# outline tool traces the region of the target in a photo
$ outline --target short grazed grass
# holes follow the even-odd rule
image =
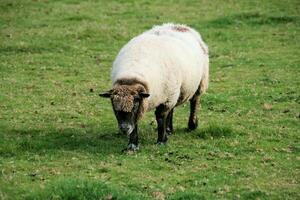
[[[229,138],[232,134],[233,136],[233,130],[229,127],[221,126],[211,125],[207,127],[199,130],[198,136],[203,139],[209,139],[207,138],[216,139],[222,137],[224,137]],[[239,134],[235,132],[234,135],[235,135]]]
[[[100,181],[92,180],[84,180],[72,178],[64,178],[64,179],[52,182],[48,184],[46,188],[41,191],[36,191],[25,198],[30,199],[68,199],[72,200],[81,199],[133,199],[143,198],[143,195],[130,194],[130,192],[109,187],[104,183]]]
[[[0,199],[228,199],[300,199],[300,159],[300,61],[299,57],[300,5],[296,0],[282,1],[272,0],[254,1],[190,1],[124,0],[113,1],[47,0],[29,1],[2,0],[0,6]],[[153,113],[148,113],[140,123],[141,150],[135,154],[125,154],[120,151],[128,144],[125,136],[118,134],[117,126],[109,101],[99,98],[97,94],[110,88],[110,69],[113,61],[120,48],[131,38],[156,24],[174,22],[188,24],[199,31],[210,48],[210,85],[208,93],[201,98],[200,127],[191,133],[186,132],[189,108],[188,103],[176,109],[174,119],[175,134],[170,137],[168,145],[162,147],[156,146],[156,128]]]

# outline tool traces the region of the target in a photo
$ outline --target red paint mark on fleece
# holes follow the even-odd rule
[[[188,28],[180,26],[175,26],[171,28],[175,31],[182,32],[187,32],[190,30]]]

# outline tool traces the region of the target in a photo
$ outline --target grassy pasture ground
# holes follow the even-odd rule
[[[86,1],[74,0],[0,0],[0,199],[280,199],[300,199],[300,67],[300,13],[300,3],[296,0],[281,1],[277,0],[248,1],[218,0],[163,1],[153,0]],[[210,48],[210,86],[208,92],[201,100],[200,127],[192,133],[185,133],[189,109],[188,104],[176,109],[174,119],[175,134],[171,136],[166,147],[155,146],[156,134],[153,112],[147,114],[140,124],[141,151],[136,154],[128,155],[121,153],[121,149],[127,145],[127,139],[117,133],[117,126],[109,101],[98,97],[98,93],[110,89],[110,68],[119,49],[131,38],[156,24],[174,22],[188,24],[199,31]]]

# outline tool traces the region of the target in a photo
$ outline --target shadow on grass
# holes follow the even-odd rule
[[[207,139],[214,138],[212,139],[219,138],[227,138],[232,137],[234,133],[233,129],[229,126],[223,126],[212,124],[207,127],[201,129],[197,132],[197,136],[202,139]]]
[[[67,151],[86,152],[95,154],[104,155],[103,156],[116,153],[121,153],[122,148],[124,148],[126,144],[127,140],[125,136],[115,133],[110,132],[104,133],[106,132],[99,133],[95,130],[87,131],[87,133],[81,133],[76,129],[72,129],[58,130],[52,129],[54,130],[13,130],[9,131],[9,137],[5,137],[0,149],[0,155],[4,157],[8,157],[20,155],[25,152],[30,153],[41,154],[58,153],[61,151]]]
[[[186,135],[192,135],[192,137],[203,139],[213,139],[226,138],[230,138],[236,135],[241,134],[239,133],[238,133],[229,125],[208,124],[210,125],[203,127],[202,126],[196,129],[197,130],[190,131],[186,128],[182,128],[175,130],[175,134],[182,135],[183,138],[185,134]]]
[[[1,142],[0,143],[0,156],[4,157],[21,156],[29,153],[41,155],[48,154],[59,154],[65,151],[70,151],[94,154],[98,156],[106,156],[112,154],[121,154],[124,147],[126,147],[128,140],[126,136],[115,132],[117,130],[103,130],[99,133],[98,129],[90,129],[83,133],[82,130],[77,128],[60,130],[54,129],[37,130],[33,129],[25,130],[9,130],[5,133],[0,135]],[[179,129],[175,134],[183,134],[182,137],[186,134],[191,134],[195,137],[202,139],[208,139],[229,138],[234,135],[234,130],[229,126],[212,124],[206,127],[198,129],[189,133],[184,129],[184,130]],[[140,134],[141,140],[141,144],[146,146],[155,142],[156,134],[152,135]]]

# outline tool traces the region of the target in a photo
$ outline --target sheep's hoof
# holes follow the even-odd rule
[[[191,132],[195,130],[196,130],[196,128],[192,129],[190,128],[186,128],[186,132]]]
[[[165,146],[167,143],[168,142],[164,142],[158,141],[156,144],[156,145],[161,146]]]
[[[128,144],[127,148],[124,150],[129,151],[138,151],[139,149],[139,145],[138,145],[131,143],[129,144]]]
[[[168,135],[172,135],[173,134],[173,130],[172,132],[171,128],[167,127],[169,128],[166,128],[166,131]]]
[[[194,130],[198,127],[198,121],[194,122],[193,121],[189,121],[187,131],[190,132]]]

